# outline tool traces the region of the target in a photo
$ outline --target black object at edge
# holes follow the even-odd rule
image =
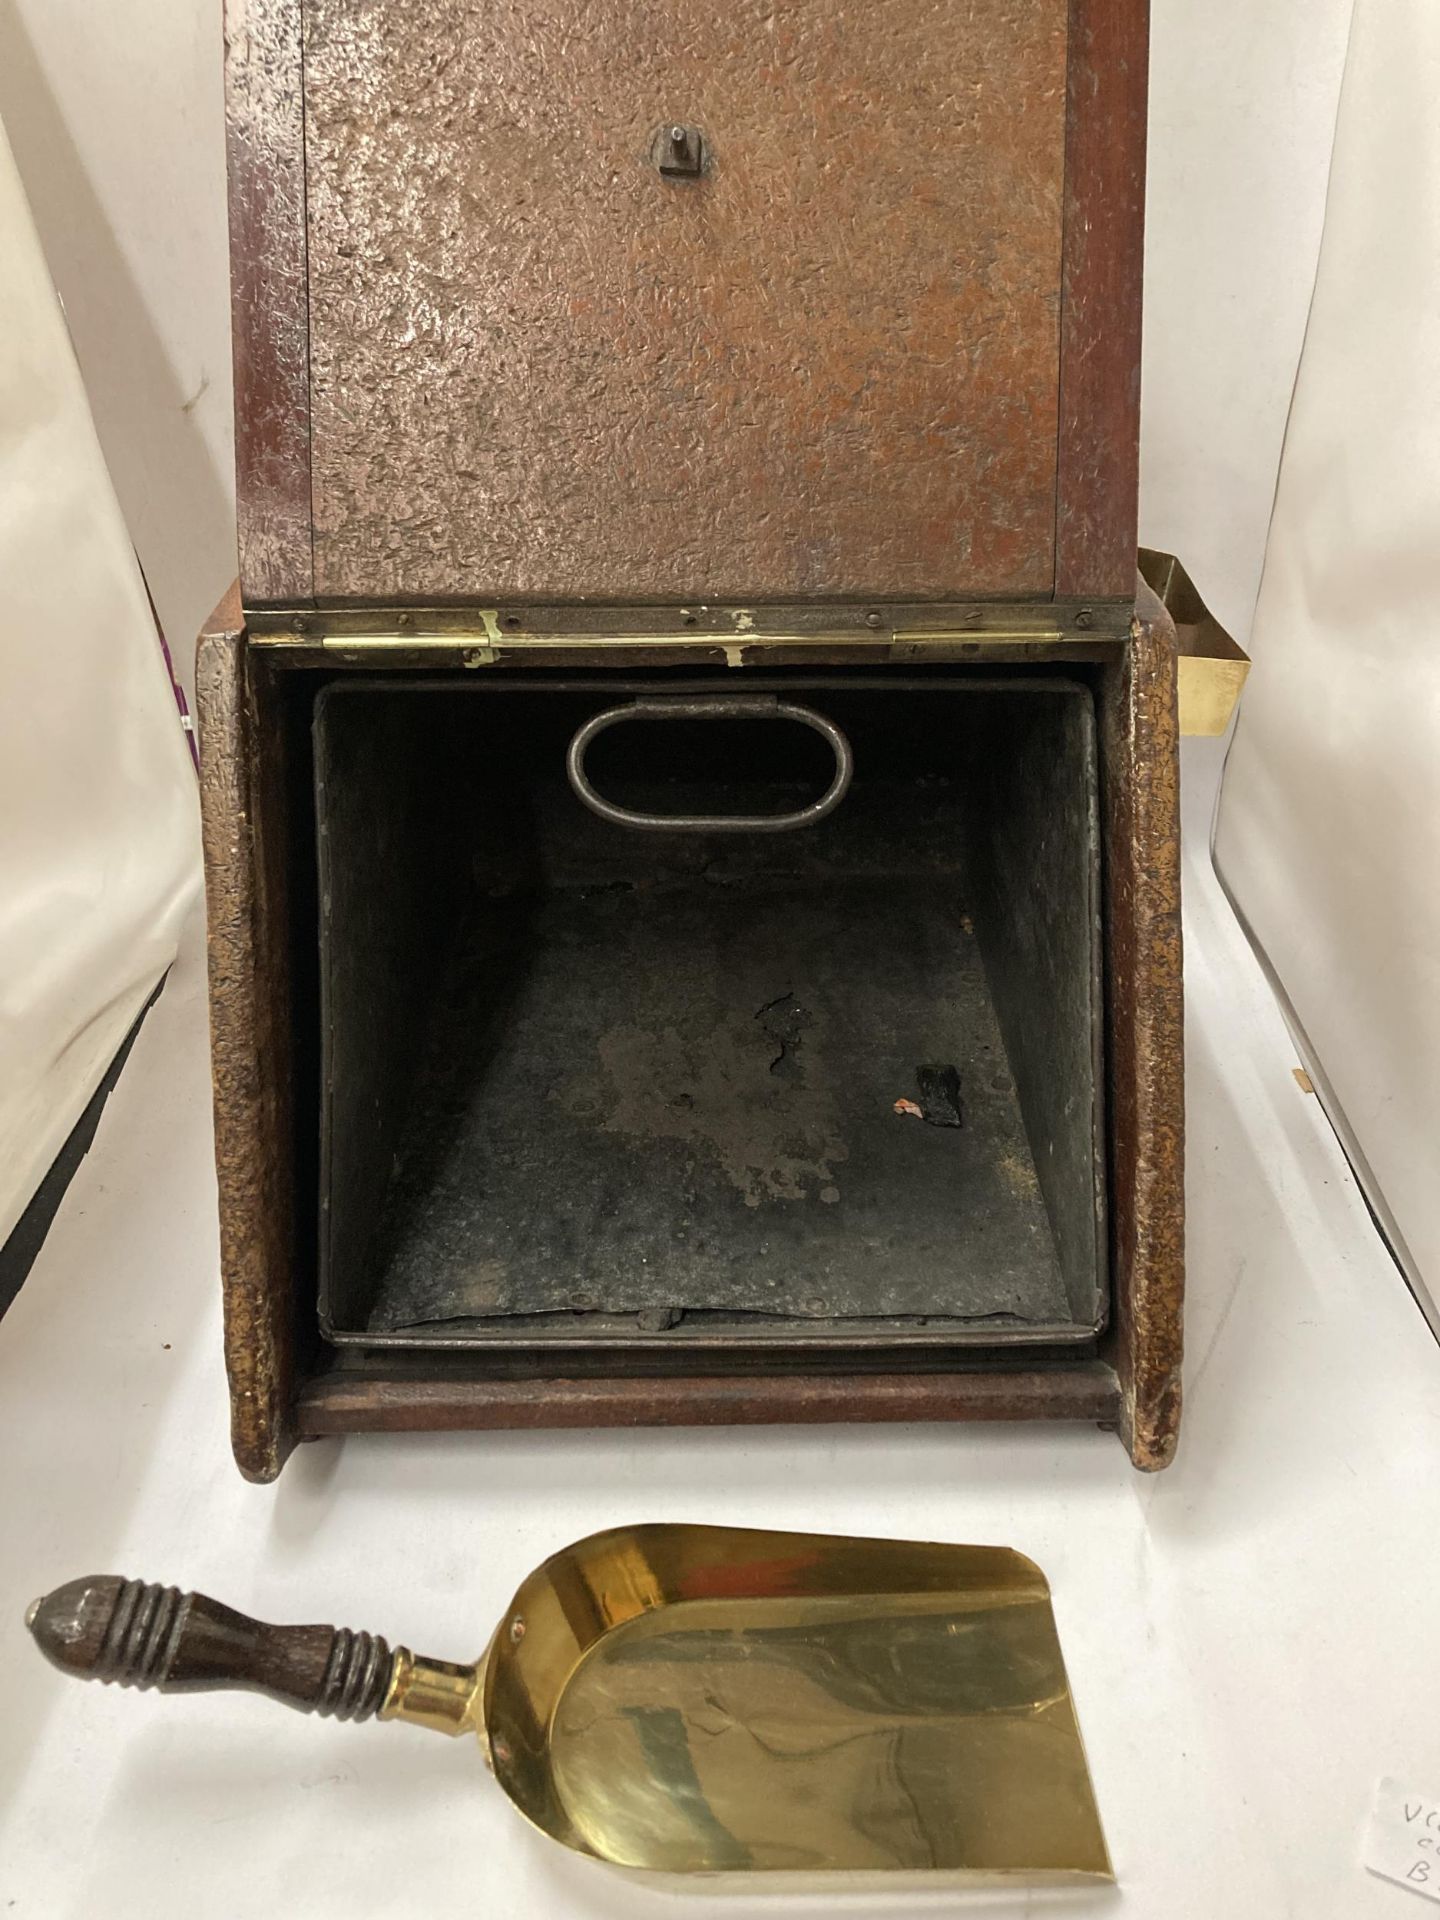
[[[163,990],[168,974],[167,969],[132,1025],[102,1077],[99,1084],[0,1251],[0,1318],[14,1301],[44,1243],[70,1183],[93,1142],[104,1107],[119,1078],[144,1019]]]

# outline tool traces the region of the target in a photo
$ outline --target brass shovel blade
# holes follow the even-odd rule
[[[673,1874],[898,1870],[1040,1877],[1111,1872],[1043,1574],[1013,1550],[678,1525],[648,1525],[596,1535],[546,1561],[522,1586],[489,1654],[484,1716],[497,1779],[515,1804],[543,1831],[571,1848],[621,1866]]]

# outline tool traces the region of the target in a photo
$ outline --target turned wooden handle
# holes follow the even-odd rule
[[[78,1677],[166,1692],[242,1689],[259,1692],[292,1707],[349,1721],[370,1719],[384,1702],[396,1661],[384,1638],[323,1625],[272,1626],[235,1612],[205,1596],[112,1576],[92,1576],[67,1583],[33,1605],[26,1620],[40,1649],[55,1666]]]

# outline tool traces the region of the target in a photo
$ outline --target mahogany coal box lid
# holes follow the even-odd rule
[[[229,0],[226,47],[241,576],[201,639],[198,665],[226,1347],[238,1465],[272,1479],[296,1438],[353,1431],[688,1423],[1068,1418],[1113,1426],[1141,1468],[1172,1458],[1180,1413],[1183,1128],[1175,623],[1136,571],[1136,470],[1147,16],[1143,0],[771,7],[648,0],[576,17],[560,0]]]

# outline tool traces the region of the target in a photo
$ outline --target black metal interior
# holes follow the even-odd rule
[[[676,682],[530,683],[489,677],[335,682],[316,701],[315,744],[321,907],[321,1325],[336,1344],[524,1348],[937,1343],[997,1348],[1088,1340],[1105,1318],[1095,731],[1089,688],[1060,678],[960,674],[922,684],[831,675],[773,682],[843,727],[855,747],[855,784],[831,818],[784,835],[641,833],[595,818],[565,784],[564,749],[580,722],[631,694],[680,690]],[[826,742],[788,722],[620,726],[594,740],[588,767],[602,792],[639,812],[786,812],[823,792],[833,766]]]

